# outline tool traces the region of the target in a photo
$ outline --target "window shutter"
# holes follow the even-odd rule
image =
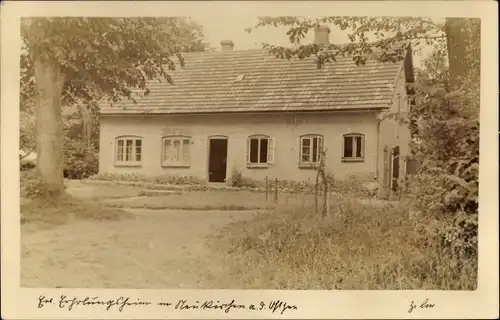
[[[324,150],[323,147],[323,138],[324,137],[320,136],[317,138],[319,139],[318,146],[318,151],[319,153],[318,158],[318,162],[321,161],[322,155]]]
[[[191,160],[190,153],[190,142],[192,142],[188,139],[183,139],[182,144],[182,164],[185,165],[190,165]]]
[[[275,143],[274,138],[269,138],[268,141],[268,146],[267,159],[267,163],[272,164],[274,161],[275,155],[274,157],[275,149]]]
[[[246,156],[246,162],[249,163],[250,163],[250,143],[251,139],[249,138],[247,138]]]
[[[303,137],[300,137],[299,140],[299,150],[298,154],[299,160],[298,158],[299,166],[302,162],[302,153],[303,141]]]

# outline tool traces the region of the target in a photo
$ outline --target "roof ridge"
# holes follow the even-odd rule
[[[216,55],[218,54],[225,55],[229,55],[233,53],[241,53],[245,52],[252,53],[265,52],[269,52],[269,50],[262,48],[252,48],[250,49],[238,49],[226,51],[218,50],[214,50],[191,52],[179,52],[184,56],[198,55],[205,54],[212,54]],[[342,47],[360,43],[349,42],[347,43],[341,43],[337,44],[333,43],[329,45],[333,45]],[[392,46],[402,45],[406,41],[401,40],[396,43],[393,43]],[[280,46],[289,49],[295,49],[299,46],[293,47]],[[367,44],[374,44],[379,41],[373,41],[371,42],[367,42]],[[381,50],[381,49],[376,47],[374,51]]]

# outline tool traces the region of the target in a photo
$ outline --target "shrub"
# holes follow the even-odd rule
[[[49,189],[46,184],[41,178],[35,168],[27,171],[21,171],[20,176],[20,194],[22,198],[31,199],[38,198],[44,196],[51,196],[47,193]]]
[[[88,178],[90,180],[115,181],[136,182],[154,182],[154,178],[148,177],[144,175],[136,173],[99,173]]]
[[[36,166],[36,165],[35,161],[28,160],[22,159],[20,161],[20,171],[27,171],[35,168]]]
[[[374,192],[363,185],[363,181],[359,178],[357,176],[353,175],[344,180],[334,179],[330,179],[329,183],[329,187],[331,191],[342,195],[352,195],[361,198],[368,198],[374,196]]]
[[[70,179],[84,179],[97,173],[98,171],[98,158],[97,151],[91,146],[86,145],[82,140],[72,139],[65,137],[64,150],[63,148],[64,164],[64,177]]]
[[[479,81],[461,81],[461,90],[455,90],[455,85],[459,85],[448,81],[449,75],[445,70],[438,80],[432,79],[423,79],[418,87],[416,99],[417,103],[412,109],[412,115],[415,125],[416,136],[413,147],[415,154],[421,159],[417,174],[409,186],[414,196],[414,207],[422,213],[429,213],[442,222],[442,226],[439,231],[442,243],[457,255],[464,255],[470,257],[477,256],[477,233],[479,176]]]
[[[303,193],[314,193],[315,188],[313,182],[309,180],[298,181],[290,180],[278,180],[278,189],[280,192]],[[270,179],[268,183],[268,188],[275,189],[275,179]]]
[[[257,182],[251,179],[247,178],[242,175],[241,171],[235,168],[233,168],[232,172],[231,177],[229,180],[229,182],[232,187],[241,188],[258,188],[262,186]]]
[[[329,186],[329,191],[335,193],[347,196],[353,196],[361,198],[366,198],[374,196],[373,191],[372,191],[363,185],[363,180],[354,175],[345,180],[335,179],[333,174],[327,174],[326,178]],[[278,188],[279,192],[302,193],[307,193],[311,194],[315,193],[315,181],[309,180],[296,181],[292,180],[278,180]],[[270,177],[268,184],[268,188],[274,190],[275,186],[275,180]],[[323,185],[320,181],[319,191],[323,191]]]
[[[156,177],[154,177],[136,173],[99,173],[99,174],[89,177],[89,180],[115,181],[134,182],[138,182],[153,183],[165,185],[181,185],[202,186],[206,184],[206,181],[197,177],[193,176],[164,175]]]
[[[95,155],[87,154],[89,155],[84,155],[80,157],[74,157],[70,158],[65,161],[64,173],[64,177],[70,179],[84,179],[90,177],[98,172],[98,160]]]
[[[233,167],[231,177],[229,183],[230,181],[230,185],[234,187],[242,187],[243,185],[243,177],[242,173],[238,169],[234,168]]]
[[[159,184],[181,185],[202,185],[206,184],[206,181],[195,176],[187,176],[167,175],[163,175],[156,178],[155,182]]]

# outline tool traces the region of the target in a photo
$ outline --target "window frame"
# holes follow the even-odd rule
[[[315,168],[320,165],[321,157],[321,153],[324,148],[324,136],[321,134],[308,134],[300,136],[299,141],[299,168]],[[309,151],[309,161],[303,161],[303,156],[304,140],[310,140]],[[318,158],[314,162],[312,155],[314,147],[314,139],[318,139],[319,142],[318,145],[316,157]]]
[[[246,158],[247,168],[267,168],[274,163],[275,153],[275,139],[267,135],[261,134],[255,134],[247,137]],[[258,162],[251,162],[251,140],[258,140],[258,145],[257,149],[258,151],[257,158]],[[267,140],[267,153],[266,162],[260,162],[261,148],[261,140]]]
[[[167,168],[187,168],[191,167],[191,157],[192,151],[191,147],[192,143],[192,137],[185,135],[169,135],[161,137],[161,149],[160,158],[161,166]],[[165,141],[171,141],[172,146],[174,143],[174,141],[179,141],[180,150],[180,154],[181,160],[177,162],[167,162],[165,158]],[[184,141],[188,140],[189,150],[188,161],[185,161],[184,156]]]
[[[127,167],[137,167],[142,166],[144,145],[143,142],[144,141],[143,137],[134,135],[123,135],[115,137],[114,142],[115,143],[114,150],[114,165],[120,167],[120,166]],[[132,145],[131,158],[135,160],[125,160],[126,158],[127,141],[133,141]],[[123,160],[118,160],[118,155],[120,154],[119,145],[119,141],[123,141],[122,150]],[[137,141],[140,141],[140,160],[136,160],[137,158]]]
[[[365,135],[361,133],[347,133],[349,134],[344,134],[342,137],[342,148],[341,153],[342,157],[341,157],[343,162],[364,162],[365,158]],[[352,141],[352,148],[353,156],[349,157],[345,157],[346,139],[347,137],[353,138]],[[360,138],[361,148],[361,155],[360,157],[354,156],[356,155],[357,143],[358,143],[356,138]]]

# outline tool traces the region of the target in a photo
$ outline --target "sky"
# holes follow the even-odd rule
[[[189,15],[192,19],[203,26],[204,37],[209,46],[219,50],[221,40],[232,40],[235,45],[234,50],[239,50],[258,49],[262,48],[262,43],[265,42],[277,45],[288,46],[290,43],[286,34],[287,28],[271,27],[254,28],[250,34],[244,29],[255,26],[257,19],[261,14],[253,14],[247,10],[240,10],[241,6],[236,6],[228,9],[232,13],[228,14],[222,14],[216,10],[206,12],[198,11]],[[345,43],[349,42],[348,33],[332,25],[331,28],[330,39],[330,43]],[[429,54],[431,50],[423,50],[423,54],[416,54],[414,57],[414,65],[418,67],[423,56]],[[312,29],[302,41],[302,43],[309,43],[313,41],[314,35]],[[435,17],[434,20],[441,22],[443,18]],[[316,16],[310,16],[312,19]]]

